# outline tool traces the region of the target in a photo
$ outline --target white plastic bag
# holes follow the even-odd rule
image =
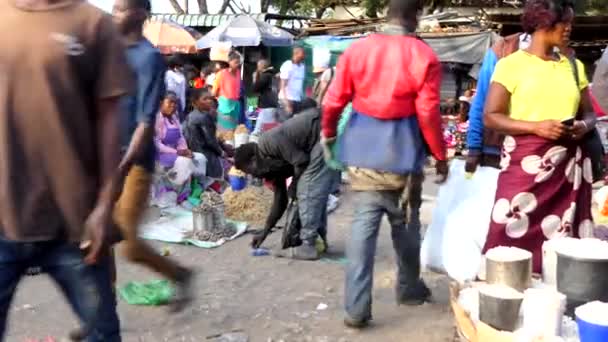
[[[249,141],[249,134],[247,133],[236,133],[234,136],[235,148],[241,147],[240,146],[248,143]]]
[[[189,180],[194,170],[194,165],[191,158],[184,157],[178,156],[175,161],[174,165],[172,169],[168,171],[168,178],[171,183],[176,186],[184,186],[185,182]]]
[[[497,185],[499,170],[491,167],[479,167],[470,180],[465,177],[464,160],[454,160],[451,164],[449,177],[446,183],[440,187],[438,198],[433,214],[431,223],[422,244],[421,255],[421,263],[424,268],[446,273],[451,277],[462,283],[468,280],[474,280],[480,268],[482,257],[481,251],[486,241]]]
[[[191,176],[204,177],[206,176],[206,170],[207,160],[203,153],[194,153],[192,158],[178,156],[174,164],[173,168],[167,171],[167,178],[172,185],[180,187],[190,180]]]
[[[192,159],[193,165],[193,175],[199,177],[206,177],[207,159],[204,154],[195,152]]]

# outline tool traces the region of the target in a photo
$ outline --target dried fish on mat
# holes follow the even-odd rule
[[[255,226],[263,226],[267,216],[271,208],[273,199],[273,192],[264,187],[248,187],[243,190],[235,192],[230,189],[226,190],[223,195],[227,218],[237,221],[243,221]]]
[[[216,242],[222,239],[226,239],[234,236],[237,232],[237,227],[232,223],[228,223],[221,227],[216,227],[212,230],[204,230],[194,231],[188,234],[184,237],[187,239],[194,239],[202,241]]]
[[[205,192],[201,197],[202,202],[201,205],[193,209],[193,231],[187,237],[191,239],[196,239],[202,241],[216,242],[222,239],[231,237],[238,231],[234,224],[226,222],[225,206],[223,198],[218,194],[214,192]]]

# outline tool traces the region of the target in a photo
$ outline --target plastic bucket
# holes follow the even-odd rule
[[[608,326],[597,325],[585,321],[577,317],[576,318],[578,328],[580,340],[582,342],[603,342],[608,341]]]
[[[247,179],[244,177],[235,176],[229,175],[229,179],[230,185],[233,191],[240,191],[244,189],[247,185]]]

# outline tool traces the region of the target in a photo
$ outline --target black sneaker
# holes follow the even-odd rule
[[[354,319],[348,316],[344,318],[344,325],[349,328],[354,329],[363,329],[369,326],[371,321],[371,318],[363,319]]]
[[[284,250],[278,250],[273,252],[273,256],[280,258],[287,258],[295,260],[304,261],[317,261],[320,257],[315,244],[304,243],[297,247],[291,248]]]
[[[418,306],[430,301],[432,294],[429,288],[425,284],[421,279],[413,286],[402,289],[398,288],[397,291],[397,301],[399,305]]]

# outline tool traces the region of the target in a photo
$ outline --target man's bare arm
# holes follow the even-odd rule
[[[152,143],[154,132],[154,126],[144,123],[139,123],[131,139],[129,146],[120,163],[119,168],[120,176],[124,178],[136,160],[142,157],[147,145]]]
[[[119,97],[100,100],[97,103],[98,112],[97,121],[97,144],[99,160],[101,190],[98,195],[95,206],[86,223],[86,244],[82,246],[88,251],[84,261],[89,264],[96,264],[108,248],[114,202],[120,186],[120,178],[118,170],[120,156],[118,107]]]

